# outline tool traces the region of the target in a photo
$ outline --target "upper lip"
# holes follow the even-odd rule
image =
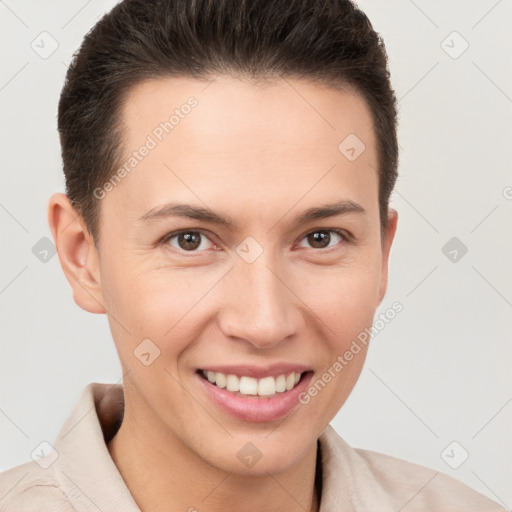
[[[258,379],[270,376],[275,377],[282,375],[288,375],[293,372],[300,373],[312,370],[307,365],[287,363],[279,363],[265,366],[257,366],[248,364],[244,365],[228,366],[230,365],[210,365],[199,368],[201,370],[222,373],[226,375],[246,376],[256,378]]]

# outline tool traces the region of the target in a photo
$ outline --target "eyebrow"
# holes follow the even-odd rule
[[[142,222],[146,222],[173,217],[181,217],[224,226],[231,230],[233,226],[233,221],[228,217],[224,217],[206,208],[184,204],[170,203],[162,206],[153,208],[137,219]],[[318,220],[351,213],[365,214],[366,210],[359,204],[349,200],[342,200],[337,202],[310,208],[295,217],[293,223],[297,225],[303,224]]]

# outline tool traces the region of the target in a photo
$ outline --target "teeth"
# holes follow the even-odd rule
[[[267,396],[272,395],[276,393],[276,380],[272,377],[267,377],[259,380],[258,385],[258,396]]]
[[[246,395],[271,396],[277,393],[281,393],[293,389],[300,379],[302,373],[294,372],[287,375],[283,374],[275,378],[271,376],[258,379],[246,376],[239,377],[235,375],[227,375],[219,372],[203,371],[203,375],[207,378],[209,382],[214,384],[221,388],[225,388],[229,391]]]
[[[221,388],[225,388],[226,386],[226,377],[224,374],[220,373],[216,373],[214,383],[216,383],[217,386]]]
[[[276,392],[282,392],[286,391],[286,376],[284,375],[279,375],[275,381],[275,388]]]
[[[240,382],[238,377],[234,375],[228,375],[226,378],[226,389],[229,391],[236,392],[240,391]]]
[[[240,379],[240,393],[247,395],[254,395],[258,394],[258,381],[254,378],[243,376]]]

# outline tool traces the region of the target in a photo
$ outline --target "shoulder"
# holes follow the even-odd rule
[[[330,425],[323,434],[324,445],[329,454],[326,460],[335,473],[350,481],[350,486],[362,510],[371,510],[377,508],[381,510],[406,510],[410,512],[504,512],[505,508],[445,473],[385,454],[352,447],[343,440]]]
[[[475,512],[479,511],[492,512],[505,511],[503,507],[456,479],[444,473],[388,455],[368,450],[355,449],[356,454],[367,467],[384,491],[390,495],[396,495],[400,506],[407,504],[407,511],[454,511]]]
[[[55,474],[51,469],[43,470],[34,462],[28,462],[0,473],[0,512],[30,512],[34,511],[43,512],[76,512],[68,500]]]

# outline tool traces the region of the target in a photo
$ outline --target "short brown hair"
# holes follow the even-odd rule
[[[84,220],[98,246],[100,209],[94,190],[109,180],[121,162],[122,138],[120,111],[127,92],[140,82],[154,78],[179,77],[206,79],[216,74],[242,75],[257,80],[292,77],[305,79],[334,87],[348,85],[360,93],[371,109],[378,146],[379,206],[382,231],[386,226],[389,199],[397,177],[398,158],[396,97],[390,83],[387,56],[383,40],[375,31],[365,14],[350,0],[124,0],[103,16],[85,37],[69,68],[59,102],[58,119],[67,196]]]

